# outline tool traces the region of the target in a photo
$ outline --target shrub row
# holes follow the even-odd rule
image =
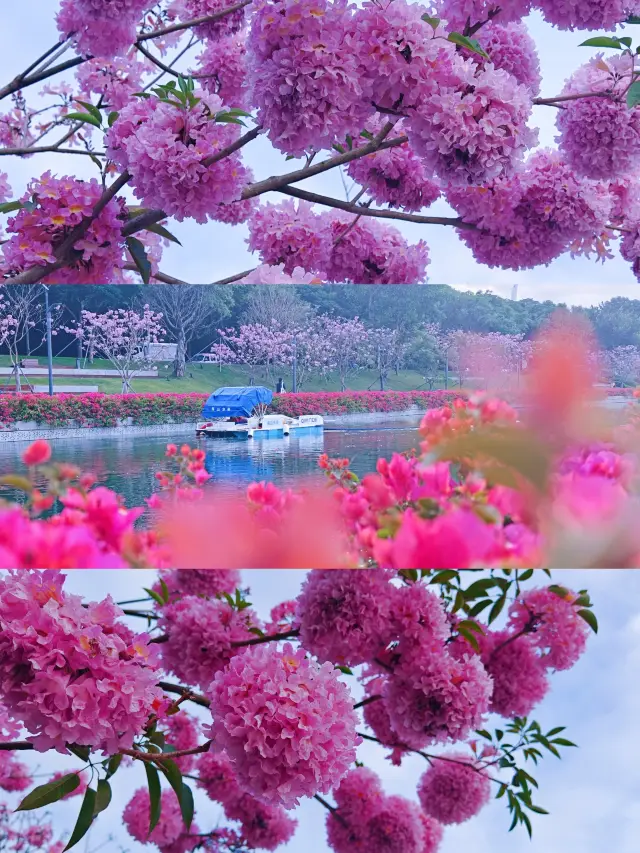
[[[208,395],[198,393],[182,394],[61,394],[50,398],[45,395],[24,393],[0,397],[0,425],[6,428],[17,422],[34,422],[52,427],[66,426],[72,420],[79,426],[94,427],[111,427],[128,418],[136,425],[150,425],[167,423],[196,421],[200,418],[202,407]],[[334,414],[402,411],[413,407],[436,408],[452,402],[461,393],[448,391],[357,391],[274,395],[271,411],[291,416],[310,414]]]

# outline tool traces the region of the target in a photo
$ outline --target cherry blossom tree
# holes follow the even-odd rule
[[[616,36],[617,25],[638,20],[636,2],[523,0],[500,4],[479,0],[435,0],[430,4],[374,0],[347,7],[342,1],[277,0],[277,22],[273,17],[273,0],[243,0],[231,5],[205,0],[158,0],[151,8],[136,0],[60,0],[55,18],[60,40],[0,86],[0,155],[8,165],[0,174],[0,214],[6,217],[0,262],[3,279],[10,283],[181,282],[160,269],[163,252],[175,240],[170,222],[246,224],[257,266],[221,280],[266,283],[425,283],[430,259],[425,240],[409,243],[395,225],[408,222],[425,226],[425,234],[453,227],[479,263],[514,271],[547,264],[568,252],[606,260],[616,250],[639,273],[640,197],[637,180],[640,125],[635,34]],[[584,42],[584,60],[565,83],[542,78],[535,44],[525,20],[532,9],[541,13],[548,27],[576,32],[576,46]],[[350,182],[346,200],[320,193],[314,179],[343,168]],[[540,149],[534,123],[542,111],[553,111],[558,133],[557,148]],[[263,159],[257,153],[269,145],[280,166],[273,175],[253,174]],[[86,180],[73,177],[73,165],[38,167],[44,156],[65,163],[87,162]],[[33,172],[26,186],[12,159],[28,156]],[[431,215],[430,206],[446,200],[453,215]]]
[[[154,362],[149,345],[161,342],[163,338],[162,314],[156,314],[146,304],[140,312],[130,309],[112,309],[103,314],[99,314],[83,310],[78,324],[74,327],[69,327],[65,330],[77,336],[85,346],[109,361],[118,372],[122,380],[122,394],[132,391],[131,382],[140,372],[153,366]]]
[[[321,321],[321,334],[325,337],[330,353],[329,357],[340,381],[341,390],[345,390],[348,378],[364,368],[370,360],[370,349],[369,332],[365,325],[358,318],[348,319],[324,315]]]
[[[268,378],[273,380],[273,371],[280,366],[290,363],[292,348],[292,332],[273,324],[265,325],[258,323],[247,323],[242,325],[237,329],[218,330],[222,343],[233,351],[237,363],[248,366],[250,370],[250,380],[253,385],[257,367],[264,369]]]

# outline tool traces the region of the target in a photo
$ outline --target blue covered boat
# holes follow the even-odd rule
[[[264,386],[247,386],[245,387],[228,387],[220,388],[213,392],[204,405],[202,412],[202,421],[196,424],[196,435],[206,435],[218,437],[251,438],[287,436],[293,430],[314,430],[323,429],[323,418],[318,415],[310,415],[293,418],[276,414],[267,414],[267,409],[273,398],[273,392]]]

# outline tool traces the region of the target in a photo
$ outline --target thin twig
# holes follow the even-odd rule
[[[194,693],[187,688],[180,685],[173,684],[165,681],[161,681],[157,684],[163,691],[180,695],[187,695],[187,700],[204,707],[209,707],[210,703],[208,699],[201,695]]]
[[[33,154],[44,153],[57,153],[87,156],[96,156],[100,157],[105,156],[105,152],[96,152],[77,149],[64,149],[59,147],[60,142],[50,146],[11,148],[0,148],[0,156],[29,156]]]
[[[239,281],[244,278],[256,269],[256,267],[250,269],[221,280],[211,283],[217,285],[222,285],[234,283]]]
[[[232,648],[236,648],[261,644],[273,641],[277,641],[285,639],[299,636],[299,629],[293,629],[287,632],[278,633],[270,635],[259,636],[248,640],[235,642],[231,643]]]
[[[217,153],[206,158],[201,163],[202,166],[207,167],[225,158],[252,141],[258,136],[263,126],[258,125],[231,144],[222,149]]]
[[[253,0],[241,0],[243,1],[221,11],[185,22],[171,25],[161,29],[139,35],[136,44],[146,40],[160,38],[171,33],[219,20],[226,16],[242,9],[249,5]]]

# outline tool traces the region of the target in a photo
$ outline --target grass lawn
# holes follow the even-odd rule
[[[221,370],[218,365],[193,363],[187,365],[185,378],[177,379],[172,376],[172,363],[159,362],[158,367],[158,379],[133,379],[132,386],[135,393],[187,393],[194,392],[209,393],[221,386],[243,386],[249,384],[249,371],[241,366],[223,366]],[[429,390],[422,376],[417,371],[403,370],[396,375],[392,371],[385,386],[386,390]],[[65,376],[54,379],[54,384],[96,386],[104,393],[121,393],[121,381],[116,378],[76,378]],[[376,372],[372,370],[364,370],[348,378],[348,390],[379,390],[379,381]],[[340,391],[340,383],[337,377],[316,377],[308,375],[299,391]],[[75,358],[58,357],[53,359],[54,367],[75,367]],[[257,369],[254,384],[263,384],[275,390],[275,382],[270,382],[262,372]],[[107,360],[95,359],[92,365],[85,366],[98,369],[114,369]],[[47,376],[29,377],[32,384],[43,385],[47,383]],[[291,371],[282,374],[287,390],[291,391]],[[13,384],[12,377],[1,376],[0,383],[4,385]],[[10,366],[9,357],[1,355],[0,366]],[[39,366],[47,368],[47,360],[39,355]],[[444,388],[444,381],[434,384],[434,390]],[[454,387],[450,380],[450,388]]]

